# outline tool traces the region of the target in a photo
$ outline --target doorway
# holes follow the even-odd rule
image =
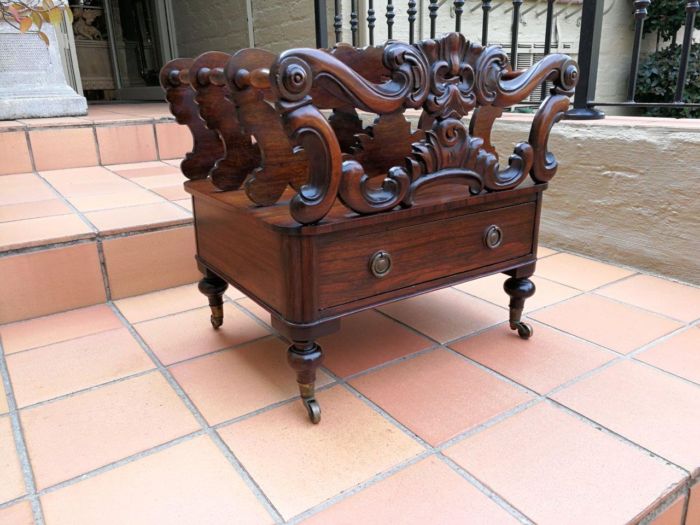
[[[76,54],[83,93],[89,101],[136,100],[162,100],[163,96],[158,79],[158,73],[163,64],[176,56],[171,0],[84,0],[71,4],[73,15],[73,30]]]

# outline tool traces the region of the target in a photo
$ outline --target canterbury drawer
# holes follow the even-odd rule
[[[340,239],[330,238],[319,242],[318,257],[319,308],[324,309],[382,293],[523,256],[531,253],[533,239],[536,203],[528,203],[500,209],[459,216],[412,226],[392,229],[365,235]]]

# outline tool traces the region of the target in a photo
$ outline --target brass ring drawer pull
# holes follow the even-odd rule
[[[503,238],[503,232],[499,227],[495,225],[490,225],[485,231],[483,240],[485,245],[490,249],[494,249],[501,245]]]
[[[392,260],[390,255],[388,252],[381,250],[372,255],[369,262],[369,267],[371,272],[375,277],[380,278],[384,277],[390,273],[392,266]]]

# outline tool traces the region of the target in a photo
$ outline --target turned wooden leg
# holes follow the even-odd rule
[[[323,356],[321,347],[312,341],[295,342],[288,348],[288,362],[292,369],[296,371],[300,394],[309,416],[312,423],[317,424],[321,418],[321,408],[315,398],[315,389],[316,371],[323,361]]]
[[[531,337],[533,333],[533,329],[531,325],[521,321],[525,300],[530,297],[535,293],[535,284],[528,278],[509,277],[504,284],[504,290],[510,297],[509,307],[510,311],[509,318],[510,328],[517,331],[519,336],[524,339]]]
[[[204,276],[200,281],[198,287],[201,293],[207,296],[211,310],[211,324],[217,330],[223,323],[223,295],[228,285],[222,278],[207,269]]]

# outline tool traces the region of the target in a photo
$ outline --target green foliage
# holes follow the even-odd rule
[[[645,20],[644,29],[645,34],[652,32],[658,31],[661,40],[668,41],[672,40],[680,28],[685,24],[686,16],[685,5],[686,7],[686,0],[652,0],[647,10],[649,14]],[[700,29],[700,17],[696,17],[695,24],[695,29]]]
[[[675,92],[682,49],[681,45],[673,45],[649,55],[640,65],[637,84],[636,101],[641,102],[672,102]],[[691,49],[685,86],[683,101],[689,103],[700,103],[700,44],[693,44]],[[700,118],[700,108],[689,109],[663,108],[649,108],[645,111],[652,116],[695,118]]]

